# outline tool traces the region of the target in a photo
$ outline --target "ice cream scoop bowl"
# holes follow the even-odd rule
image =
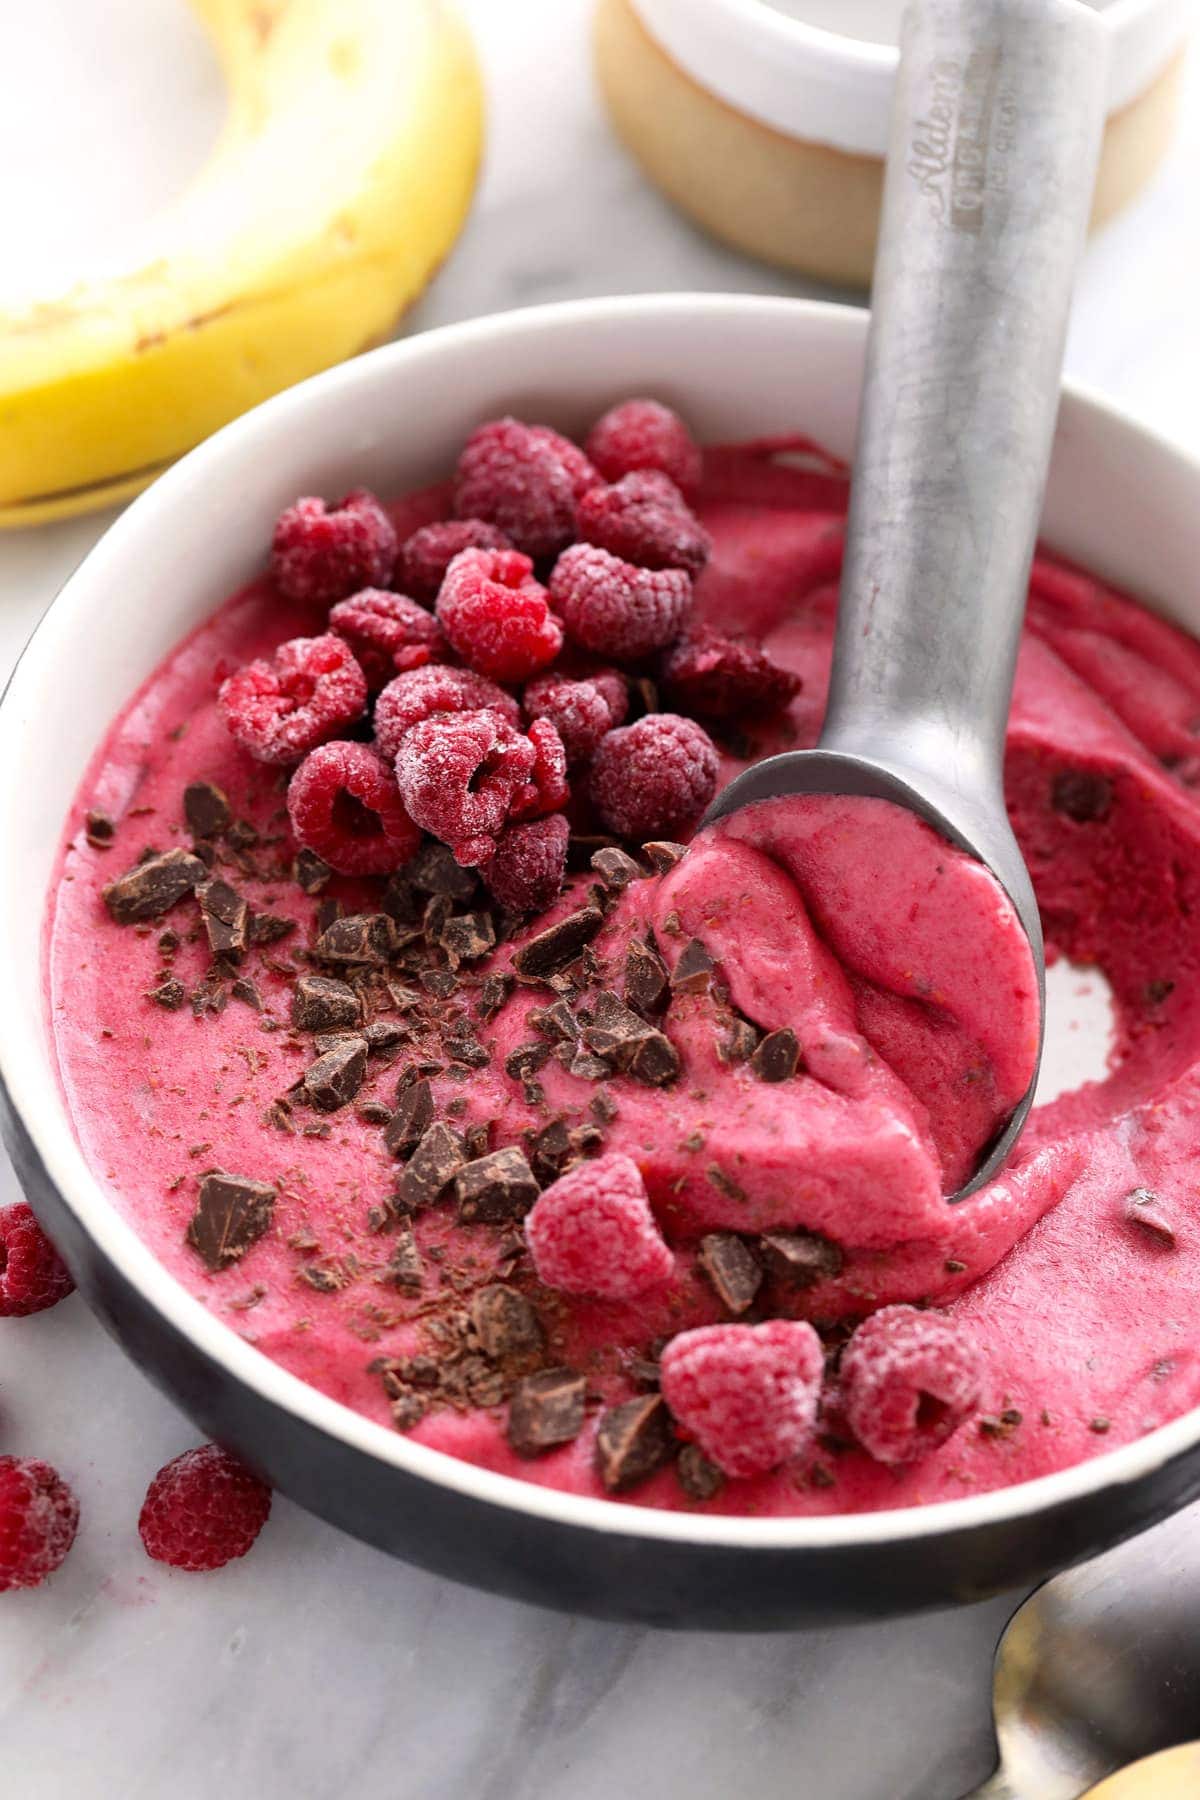
[[[829,701],[819,748],[777,755],[748,769],[721,793],[705,819],[710,824],[756,801],[802,793],[882,798],[912,811],[995,874],[1028,936],[1044,1015],[1044,952],[1034,891],[1004,809],[1002,758],[1028,576],[1049,463],[1072,282],[1090,205],[1103,113],[1107,47],[1099,19],[1075,0],[917,0],[906,16],[893,118]],[[966,1198],[996,1173],[1017,1141],[1032,1104],[1041,1044],[1028,1089],[953,1199]]]

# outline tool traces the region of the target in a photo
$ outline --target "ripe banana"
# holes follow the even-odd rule
[[[209,432],[267,396],[381,339],[431,276],[458,232],[471,197],[478,158],[483,114],[478,74],[466,29],[439,0],[193,0],[214,41],[230,89],[227,122],[205,170],[163,219],[155,256],[142,266],[16,312],[0,313],[0,526],[39,522],[128,497]]]

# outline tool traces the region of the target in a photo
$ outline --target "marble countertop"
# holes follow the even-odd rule
[[[213,1576],[180,1577],[146,1560],[134,1530],[145,1483],[161,1463],[196,1440],[194,1431],[118,1353],[75,1296],[49,1315],[0,1323],[0,1450],[44,1456],[62,1468],[84,1500],[81,1533],[67,1565],[44,1590],[0,1600],[0,1763],[5,1791],[22,1800],[205,1800],[218,1790],[330,1800],[605,1800],[612,1791],[721,1800],[736,1792],[842,1800],[949,1800],[987,1771],[986,1738],[973,1708],[1007,1601],[892,1627],[781,1637],[677,1636],[551,1615],[466,1590],[409,1569],[334,1532],[281,1499],[253,1555]],[[465,239],[410,323],[423,328],[488,311],[577,295],[664,289],[809,291],[704,240],[667,209],[610,137],[590,84],[584,0],[468,0],[492,90],[488,166]],[[0,197],[5,243],[44,256],[70,240],[157,202],[200,156],[220,114],[219,80],[181,0],[48,0],[5,23],[7,58],[0,109],[0,157],[26,174]],[[1200,216],[1193,191],[1200,148],[1200,59],[1193,59],[1182,134],[1155,185],[1089,248],[1067,355],[1069,373],[1114,397],[1148,424],[1200,452]],[[0,673],[107,518],[93,517],[0,539]],[[48,135],[45,111],[30,100],[52,71],[74,133]],[[78,110],[120,111],[120,129],[87,135]],[[0,1204],[17,1196],[15,1178],[0,1156]]]

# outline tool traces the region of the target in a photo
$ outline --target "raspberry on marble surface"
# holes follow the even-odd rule
[[[448,648],[434,616],[407,595],[383,589],[364,589],[333,606],[328,617],[329,629],[349,643],[372,691],[379,688],[396,674],[443,660]]]
[[[747,1477],[765,1473],[801,1453],[814,1435],[824,1366],[822,1344],[815,1330],[807,1322],[773,1320],[757,1325],[714,1325],[683,1332],[668,1342],[660,1361],[662,1393],[678,1423],[690,1432],[706,1456],[729,1477]]]
[[[387,684],[375,702],[374,723],[377,746],[386,757],[394,760],[406,732],[422,720],[442,714],[491,710],[507,724],[516,727],[521,715],[516,700],[497,684],[470,670],[441,665],[431,665],[400,675]]]
[[[352,741],[332,741],[312,751],[292,776],[286,802],[296,840],[341,875],[389,874],[416,853],[422,834],[406,812],[393,771],[387,760],[371,746]]]
[[[631,1299],[671,1279],[675,1262],[654,1217],[640,1170],[630,1156],[615,1152],[579,1163],[542,1192],[525,1220],[525,1233],[540,1281],[565,1293],[593,1295],[610,1299]]]
[[[694,580],[701,574],[711,551],[711,539],[689,508],[681,492],[668,476],[653,470],[637,470],[610,486],[597,486],[579,501],[577,529],[581,540],[601,547],[629,562],[650,569],[683,568]]]
[[[268,1518],[273,1491],[237,1459],[216,1444],[207,1444],[183,1453],[160,1469],[149,1486],[139,1517],[139,1532],[148,1555],[155,1560],[189,1572],[210,1571],[248,1553]]]
[[[42,1461],[5,1455],[0,1456],[0,1592],[39,1587],[63,1562],[75,1539],[79,1518],[79,1501],[54,1468]]]
[[[709,736],[695,721],[670,713],[651,714],[606,735],[598,748],[589,773],[589,790],[593,804],[605,825],[616,834],[631,840],[676,835],[695,823],[715,795],[719,771],[719,756]]]
[[[484,423],[473,432],[460,455],[455,476],[454,509],[459,518],[479,518],[499,528],[522,551],[534,558],[552,557],[576,536],[576,503],[600,477],[580,448],[552,429],[507,417]]]
[[[461,551],[469,548],[501,550],[514,548],[512,543],[498,527],[484,520],[472,518],[436,522],[419,528],[402,544],[397,563],[395,580],[402,591],[427,607],[433,607],[449,564]]]
[[[702,477],[702,452],[681,418],[664,404],[649,398],[632,398],[609,409],[591,428],[584,447],[594,466],[607,481],[614,482],[633,471],[656,470],[668,476],[685,496],[692,496]]]
[[[258,761],[285,765],[297,762],[310,750],[360,720],[366,709],[368,693],[366,678],[346,641],[331,632],[317,637],[288,640],[280,645],[269,662],[260,658],[242,666],[221,683],[217,706],[232,737]]]
[[[859,1324],[840,1360],[841,1405],[852,1433],[865,1450],[880,1463],[899,1465],[919,1460],[951,1436],[978,1407],[983,1368],[976,1347],[963,1327],[942,1313],[895,1304],[882,1309]]]
[[[329,509],[321,498],[303,497],[279,515],[273,534],[271,571],[278,588],[287,598],[314,605],[328,605],[362,588],[384,585],[390,577],[396,560],[397,542],[394,526],[377,498],[366,489],[355,489]]]
[[[19,1202],[0,1209],[0,1317],[28,1316],[54,1306],[74,1290],[72,1277],[28,1205]]]
[[[530,558],[516,551],[465,550],[450,563],[437,600],[437,619],[452,647],[474,671],[492,680],[520,682],[555,659],[562,645],[562,629],[550,611],[546,589],[534,579]]]

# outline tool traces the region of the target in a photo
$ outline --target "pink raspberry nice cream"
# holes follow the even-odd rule
[[[652,1506],[769,1515],[860,1511],[962,1497],[1067,1467],[1200,1403],[1200,974],[1194,918],[1200,909],[1200,646],[1138,605],[1046,555],[1035,563],[1007,748],[1008,805],[1040,899],[1050,955],[1102,970],[1115,996],[1116,1034],[1108,1075],[1039,1107],[1002,1175],[963,1204],[947,1204],[1028,1084],[1036,1055],[1037,995],[1029,949],[1006,898],[984,870],[886,803],[819,798],[767,803],[692,837],[718,785],[760,755],[816,741],[825,699],[846,504],[846,473],[798,439],[699,451],[683,421],[653,400],[629,400],[597,421],[583,446],[513,418],[481,425],[446,484],[386,506],[362,489],[333,504],[304,496],[275,523],[270,569],[180,644],[118,718],[81,786],[50,901],[46,985],[64,1092],[95,1176],[171,1273],[234,1332],[325,1393],[442,1452],[537,1483]]]

